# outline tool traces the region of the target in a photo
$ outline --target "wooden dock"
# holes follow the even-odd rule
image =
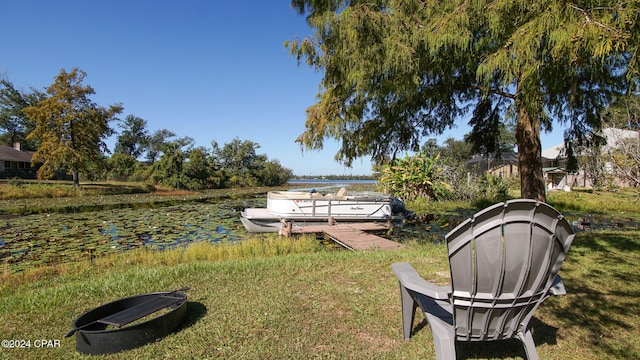
[[[301,234],[322,233],[328,238],[350,250],[356,251],[379,250],[395,250],[400,249],[404,246],[399,243],[395,242],[367,232],[365,231],[384,231],[389,229],[388,226],[380,223],[366,222],[358,223],[331,225],[295,226],[286,228],[283,224],[283,229],[282,234],[288,236],[294,234]]]

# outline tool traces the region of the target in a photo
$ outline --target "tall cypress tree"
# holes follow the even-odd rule
[[[620,94],[637,89],[638,77],[639,2],[615,0],[604,1],[482,0],[475,1],[405,0],[346,0],[336,1],[292,0],[292,6],[305,16],[314,33],[311,37],[285,42],[293,56],[324,73],[317,103],[307,109],[306,129],[296,140],[308,149],[321,148],[325,138],[334,138],[342,142],[336,157],[348,165],[357,157],[368,155],[379,161],[391,158],[399,151],[418,151],[422,137],[439,134],[467,113],[471,114],[471,123],[477,133],[497,126],[496,121],[515,119],[521,178],[521,197],[545,201],[546,197],[541,164],[540,130],[551,131],[554,119],[571,126],[564,136],[569,148],[601,125],[601,115],[606,106]],[[491,133],[479,137],[491,144]]]

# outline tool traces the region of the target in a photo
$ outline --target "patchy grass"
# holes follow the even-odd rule
[[[156,187],[142,183],[120,183],[116,182],[90,183],[82,184],[81,188],[75,188],[71,182],[61,181],[45,181],[11,180],[0,183],[0,199],[46,198],[55,198],[104,195],[148,193],[157,191]]]
[[[242,188],[216,189],[200,191],[191,191],[171,189],[135,183],[96,183],[82,184],[81,189],[76,189],[72,185],[59,182],[51,183],[43,182],[14,185],[0,182],[0,219],[3,214],[37,214],[53,212],[74,213],[90,211],[137,207],[155,207],[210,199],[233,198],[252,195],[260,193],[265,193],[273,188],[262,187]]]
[[[640,286],[637,281],[640,261],[640,231],[596,231],[588,233],[580,233],[576,238],[561,272],[569,294],[545,306],[549,311],[539,318],[544,320],[554,321],[557,333],[558,358],[600,358],[635,359],[640,358],[640,304],[637,299],[640,295]]]
[[[37,280],[14,284],[0,290],[0,299],[5,302],[0,315],[7,320],[0,325],[0,332],[7,338],[50,338],[62,340],[60,349],[12,349],[5,353],[10,357],[39,358],[44,352],[48,358],[78,358],[73,339],[62,339],[62,335],[70,329],[71,323],[80,313],[107,301],[137,293],[190,286],[187,322],[181,330],[159,342],[113,356],[122,359],[143,358],[307,358],[309,354],[321,358],[340,358],[367,359],[401,355],[412,356],[412,349],[404,346],[399,333],[397,287],[389,266],[392,261],[407,259],[403,253],[358,253],[322,251],[302,254],[267,256],[246,255],[243,259],[187,261],[172,265],[134,264],[104,268],[101,264],[88,264],[65,275],[44,276]],[[438,258],[423,251],[421,259]],[[429,354],[428,347],[420,346],[422,354]],[[431,261],[421,260],[424,265],[433,266]]]
[[[590,190],[583,189],[579,189],[571,192],[555,191],[548,194],[547,201],[560,211],[567,212],[584,212],[594,214],[612,213],[622,214],[626,213],[631,216],[640,216],[638,210],[640,207],[639,197],[640,193],[635,189],[622,189],[614,192],[606,191],[602,191],[594,193]]]
[[[106,302],[130,295],[190,286],[187,321],[179,331],[157,342],[110,357],[116,359],[171,358],[269,358],[404,359],[435,358],[431,333],[418,314],[414,338],[407,343],[402,340],[400,321],[400,302],[397,282],[390,268],[392,262],[407,261],[413,264],[425,278],[440,284],[448,283],[446,251],[442,244],[410,245],[406,250],[390,252],[356,252],[319,250],[313,246],[296,249],[299,240],[274,237],[263,244],[258,241],[246,244],[244,249],[234,249],[235,245],[197,245],[194,249],[151,254],[136,252],[112,256],[96,262],[63,265],[56,271],[8,275],[0,287],[0,319],[0,333],[7,339],[61,339],[61,347],[51,349],[3,349],[2,355],[9,358],[82,358],[75,350],[74,338],[61,338],[71,327],[73,320],[83,312]],[[548,299],[536,313],[531,324],[540,358],[563,359],[640,358],[640,289],[637,284],[637,266],[640,262],[640,231],[595,231],[578,235],[561,271],[568,291],[567,296]],[[507,342],[498,346],[460,346],[463,358],[523,358],[524,352],[519,344]]]
[[[157,342],[108,357],[113,359],[184,358],[275,359],[320,358],[343,359],[430,359],[435,357],[431,333],[421,315],[417,315],[413,339],[407,343],[402,340],[399,289],[390,267],[393,262],[409,261],[427,280],[443,285],[449,281],[445,246],[437,240],[462,217],[475,211],[472,205],[462,203],[406,204],[422,216],[435,214],[433,221],[416,230],[415,238],[405,240],[405,250],[385,252],[354,252],[330,250],[320,247],[313,237],[290,239],[273,236],[256,237],[236,243],[196,243],[187,247],[159,252],[141,249],[97,257],[92,260],[29,268],[18,273],[0,272],[0,339],[31,340],[31,349],[0,348],[0,358],[43,359],[89,358],[75,351],[75,338],[62,338],[77,317],[85,311],[122,297],[189,286],[188,319],[177,332]],[[579,233],[560,272],[568,291],[567,296],[550,298],[539,308],[530,324],[540,359],[640,359],[640,286],[637,282],[640,259],[640,230],[637,226],[639,216],[633,192],[591,194],[579,191],[571,193],[549,193],[549,202],[575,221],[587,218],[594,220],[593,231]],[[465,359],[524,358],[524,352],[519,342],[505,342],[498,345],[459,345],[460,357]],[[34,348],[35,339],[60,340],[60,348]],[[156,196],[152,194],[121,194],[87,197],[96,202],[130,196]],[[232,190],[228,193],[201,193],[197,196],[235,196]],[[188,194],[170,194],[177,198]]]
[[[5,268],[1,275],[2,282],[0,289],[39,280],[41,278],[61,276],[66,274],[82,272],[88,268],[97,268],[103,271],[135,265],[158,266],[166,266],[177,265],[197,261],[226,261],[251,258],[259,258],[298,253],[309,253],[322,250],[320,243],[310,236],[305,236],[294,241],[272,234],[265,234],[235,243],[225,242],[219,243],[199,242],[178,249],[162,251],[157,251],[146,248],[140,248],[121,253],[107,255],[90,260],[60,263],[53,266],[42,266],[27,268],[20,273],[11,273]]]

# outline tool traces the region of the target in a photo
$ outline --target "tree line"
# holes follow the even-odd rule
[[[177,137],[171,130],[163,129],[150,134],[147,121],[134,115],[128,115],[122,120],[117,117],[124,111],[122,105],[100,106],[89,99],[95,92],[91,86],[84,84],[86,73],[76,67],[70,71],[62,69],[53,82],[44,92],[36,89],[22,91],[16,88],[12,82],[6,79],[0,79],[0,142],[9,145],[20,143],[23,150],[34,151],[33,165],[40,164],[37,175],[41,179],[51,178],[60,173],[66,173],[72,176],[74,185],[79,186],[80,175],[89,180],[145,181],[177,188],[200,189],[239,186],[273,186],[282,184],[293,176],[292,170],[283,167],[279,162],[257,152],[261,145],[252,141],[236,138],[220,147],[214,140],[209,148],[197,146],[191,137]],[[108,149],[105,139],[116,134],[116,141],[113,153]],[[111,126],[114,122],[118,124],[120,133]]]

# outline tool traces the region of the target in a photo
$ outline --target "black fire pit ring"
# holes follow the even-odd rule
[[[66,336],[76,335],[76,349],[82,353],[94,355],[113,353],[135,348],[160,339],[177,329],[185,321],[187,310],[187,295],[183,292],[189,288],[184,288],[171,292],[157,292],[138,295],[120,299],[100,306],[86,312],[77,318],[73,324],[73,328]],[[127,326],[126,325],[163,309],[167,309],[160,314],[148,320]]]

